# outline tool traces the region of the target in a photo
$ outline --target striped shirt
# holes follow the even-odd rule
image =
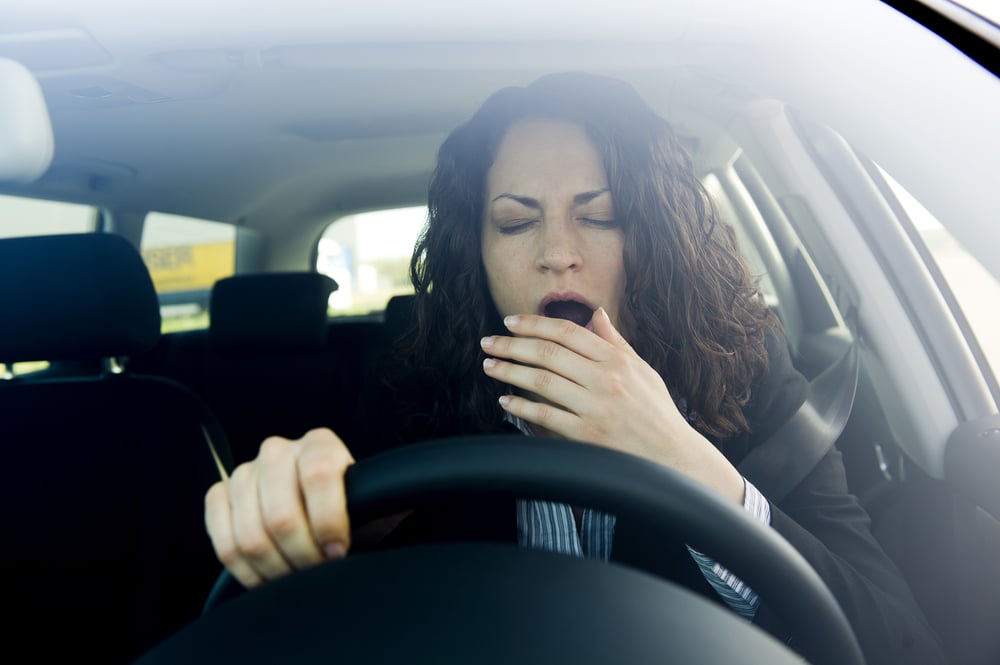
[[[610,559],[616,520],[614,516],[592,509],[584,509],[579,531],[571,507],[567,504],[535,500],[521,499],[517,501],[517,523],[519,544],[529,548],[606,561]],[[753,620],[760,602],[757,594],[737,577],[711,558],[689,546],[688,550],[707,581],[733,611],[748,620]],[[744,479],[745,487],[744,508],[763,524],[770,525],[770,507],[768,502],[750,482]],[[512,419],[522,433],[532,435],[530,430],[522,420]]]

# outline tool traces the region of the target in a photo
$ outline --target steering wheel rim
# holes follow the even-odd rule
[[[473,496],[526,497],[584,505],[634,520],[650,529],[683,533],[687,544],[712,556],[755,590],[786,623],[802,655],[817,665],[865,663],[856,638],[835,598],[813,569],[789,543],[736,507],[680,473],[630,455],[597,446],[559,440],[508,435],[454,437],[405,446],[358,462],[348,470],[345,480],[348,510],[355,525],[428,503]],[[206,605],[206,611],[240,587],[234,580],[221,581]]]

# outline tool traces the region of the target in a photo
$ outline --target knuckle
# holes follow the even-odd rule
[[[231,475],[231,482],[241,484],[254,474],[254,462],[244,462],[235,468]]]
[[[243,558],[237,547],[229,545],[231,546],[220,547],[216,547],[216,554],[219,561],[221,563],[227,568],[231,569],[237,567],[243,560]]]
[[[265,527],[273,536],[279,539],[293,535],[298,531],[300,524],[300,517],[298,511],[291,507],[280,507],[270,508],[265,516]]]
[[[604,435],[603,430],[591,423],[583,424],[580,434],[582,441],[598,444],[604,444]]]
[[[533,384],[536,390],[540,392],[552,385],[553,377],[551,373],[544,371],[538,371],[533,378]]]
[[[316,428],[312,428],[305,433],[300,440],[306,443],[313,443],[330,444],[328,443],[339,441],[339,439],[331,429],[324,427],[320,427]]]
[[[271,459],[283,453],[288,447],[291,442],[289,440],[275,436],[269,436],[261,444],[259,450],[259,457],[264,458]]]
[[[220,503],[220,502],[228,500],[228,492],[225,485],[222,481],[218,481],[208,488],[204,498],[205,509],[208,510]]]
[[[266,534],[256,531],[252,533],[244,534],[239,539],[237,543],[237,548],[242,557],[251,560],[264,560],[269,556],[273,549],[270,541]]]
[[[304,486],[309,487],[322,486],[342,480],[345,466],[328,456],[317,456],[301,460],[299,474]]]
[[[354,462],[353,457],[344,443],[332,430],[322,428],[309,431],[303,439],[305,443],[300,459],[309,463],[318,458],[329,458],[335,460],[339,464],[346,466]]]
[[[547,341],[540,345],[539,352],[542,359],[549,360],[555,358],[560,352],[562,347],[560,345],[550,341]]]
[[[575,336],[581,329],[579,325],[571,321],[564,320],[559,323],[559,334],[561,337],[568,338]]]
[[[553,413],[552,408],[547,405],[541,404],[536,407],[535,414],[535,421],[541,426],[545,427],[552,421]]]

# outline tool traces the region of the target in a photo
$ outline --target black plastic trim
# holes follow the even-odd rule
[[[995,24],[957,5],[948,4],[955,9],[946,14],[920,0],[882,0],[884,3],[940,36],[992,74],[1000,79],[1000,31]]]

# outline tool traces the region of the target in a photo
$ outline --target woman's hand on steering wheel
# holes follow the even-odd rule
[[[355,462],[344,443],[330,429],[314,429],[296,441],[274,436],[263,441],[257,458],[236,468],[231,477],[212,486],[205,496],[205,521],[216,555],[233,577],[248,588],[322,562],[343,557],[352,542],[344,488],[344,473]]]

